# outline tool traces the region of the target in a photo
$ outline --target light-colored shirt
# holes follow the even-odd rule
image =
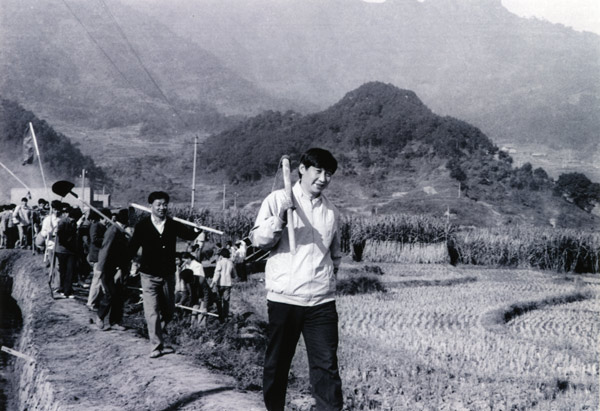
[[[232,276],[235,271],[235,267],[232,261],[228,258],[221,257],[217,262],[211,286],[217,285],[223,287],[231,287],[232,283]]]
[[[184,282],[183,281],[180,277],[180,270],[179,266],[176,270],[175,275],[175,287],[174,291],[177,292],[181,292],[185,290]]]
[[[285,198],[285,190],[279,190],[272,193],[263,201],[250,236],[253,244],[258,247],[271,250],[265,269],[267,300],[302,306],[314,306],[335,300],[336,272],[341,261],[340,240],[338,225],[339,212],[323,193],[313,200],[297,182],[293,188],[293,201],[296,208],[292,214],[296,245],[295,253],[291,254],[287,229],[282,220],[278,217]]]
[[[205,243],[206,237],[206,235],[204,231],[201,231],[198,236],[193,242],[193,244],[201,246]]]
[[[154,217],[154,215],[151,215],[151,221],[154,226],[160,234],[163,234],[165,225],[166,219],[160,220]]]
[[[30,216],[31,208],[26,204],[24,205],[22,204],[17,206],[13,212],[13,217],[17,220],[19,225],[25,226],[30,224]]]
[[[183,264],[182,269],[190,269],[193,273],[193,275],[198,276],[205,277],[205,275],[202,264],[194,259],[192,259],[188,262]]]
[[[235,257],[235,262],[238,263],[243,263],[246,257],[247,253],[247,247],[245,241],[241,241],[239,248],[237,250]]]
[[[56,214],[51,213],[43,219],[41,228],[40,233],[46,240],[46,247],[49,249],[53,249],[54,243],[53,237],[55,233],[56,228],[58,225],[60,219]]]

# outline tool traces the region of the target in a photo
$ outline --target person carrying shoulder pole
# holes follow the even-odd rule
[[[151,358],[156,358],[175,351],[170,347],[165,345],[163,335],[164,326],[172,319],[175,307],[174,297],[176,262],[176,242],[178,237],[188,241],[194,240],[199,234],[198,230],[168,217],[169,195],[162,191],[156,191],[149,194],[148,201],[151,207],[150,215],[143,218],[136,224],[129,248],[129,258],[137,256],[138,249],[142,248],[139,266],[143,296],[144,313],[147,324],[149,337],[152,345]]]
[[[300,335],[303,335],[307,352],[312,392],[318,410],[341,410],[343,406],[341,378],[339,374],[337,354],[338,340],[338,316],[335,303],[336,279],[341,258],[337,208],[323,194],[337,168],[337,161],[329,151],[313,147],[303,154],[300,160],[299,171],[300,181],[293,185],[291,199],[285,189],[272,192],[263,202],[250,235],[253,246],[271,250],[265,269],[265,285],[267,290],[268,318],[268,342],[265,358],[263,377],[263,395],[267,410],[284,410],[289,370]],[[290,234],[286,228],[289,223],[292,227],[296,246],[294,251],[290,246]],[[292,221],[288,221],[288,210],[294,210],[291,214]]]

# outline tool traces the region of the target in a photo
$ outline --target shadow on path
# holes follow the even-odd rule
[[[173,404],[161,410],[162,411],[175,411],[188,404],[193,402],[202,397],[218,393],[220,392],[234,390],[234,387],[219,387],[213,389],[195,392],[184,397],[177,401]]]

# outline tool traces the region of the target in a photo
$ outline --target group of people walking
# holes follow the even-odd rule
[[[44,262],[49,269],[52,294],[55,299],[74,299],[74,285],[89,289],[86,305],[94,314],[92,320],[100,330],[125,330],[122,322],[126,291],[125,284],[129,277],[138,277],[141,285],[144,313],[152,346],[151,357],[155,358],[174,350],[164,344],[163,332],[166,325],[173,317],[176,302],[191,308],[201,296],[204,303],[196,308],[200,313],[208,311],[210,302],[216,302],[220,322],[226,322],[229,312],[229,299],[232,280],[236,272],[230,249],[219,250],[214,262],[215,266],[214,276],[207,279],[202,265],[197,259],[203,256],[205,233],[167,217],[170,196],[164,191],[150,193],[148,200],[152,212],[132,226],[128,209],[121,209],[114,213],[108,209],[83,211],[79,208],[57,200],[46,206],[35,207],[40,218],[34,218],[32,209],[27,206],[28,199],[24,198],[20,207],[2,206],[1,220],[10,230],[3,230],[2,246],[8,248],[23,247],[44,254]],[[177,253],[176,248],[178,240],[188,241],[193,252]],[[30,224],[23,224],[23,229],[17,229],[16,217],[22,209]],[[185,286],[186,275],[180,273],[193,268],[191,281]],[[11,241],[11,230],[14,226],[17,234],[23,233],[17,240]],[[184,302],[181,297],[182,291],[189,291],[189,298]],[[30,236],[35,240],[27,241]]]
[[[49,203],[44,199],[39,199],[37,205],[29,206],[29,198],[24,196],[19,204],[0,204],[0,248],[30,248],[36,245],[36,237],[40,232],[42,220],[47,216],[50,210]]]
[[[337,274],[341,259],[338,209],[323,194],[337,168],[337,161],[329,151],[313,147],[302,155],[298,169],[299,180],[291,190],[276,190],[264,199],[249,237],[253,246],[269,251],[265,272],[268,312],[268,329],[263,378],[263,395],[267,410],[284,410],[289,370],[301,334],[304,340],[308,357],[311,387],[317,410],[342,410],[342,386],[337,360],[338,337],[338,317],[335,300]],[[229,297],[239,255],[245,253],[245,243],[235,248],[231,244],[218,250],[214,276],[209,281],[200,262],[204,244],[204,233],[168,217],[169,195],[161,190],[149,194],[150,213],[129,229],[129,210],[120,210],[114,215],[89,214],[88,249],[84,261],[92,267],[93,274],[87,306],[96,312],[96,323],[100,329],[120,329],[123,312],[122,285],[128,275],[140,275],[144,313],[151,345],[150,357],[155,358],[174,351],[164,340],[164,327],[173,317],[176,302],[207,308],[211,289],[217,293],[221,321],[226,318],[229,308]],[[60,274],[60,285],[57,291],[67,297],[71,296],[73,275],[82,260],[78,254],[78,212],[73,208],[53,203],[51,212],[43,219],[39,232],[57,234],[48,236],[46,244],[57,257]],[[189,250],[182,254],[176,253],[177,239],[192,242]],[[16,212],[10,207],[11,216]]]

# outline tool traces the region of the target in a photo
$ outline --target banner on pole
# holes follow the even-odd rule
[[[25,132],[23,139],[23,158],[22,165],[32,164],[34,159],[34,140],[32,132],[31,127],[28,126]]]

